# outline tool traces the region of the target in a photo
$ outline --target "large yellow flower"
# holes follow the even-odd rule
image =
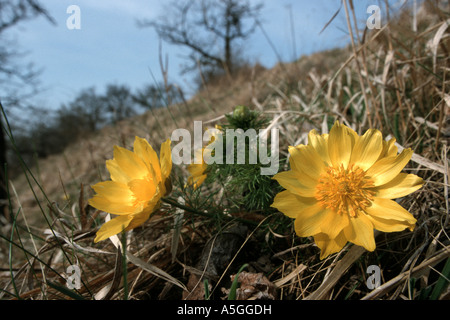
[[[320,135],[314,130],[310,131],[308,138],[308,145],[299,145],[295,147],[289,147],[291,171],[279,172],[274,177],[285,190],[277,194],[272,205],[287,216],[295,219],[295,230],[298,236],[303,237],[313,236],[316,244],[321,250],[320,258],[323,259],[333,253],[340,251],[348,241],[372,251],[375,250],[374,229],[385,232],[401,231],[407,228],[414,230],[416,220],[411,214],[392,199],[405,196],[419,189],[423,184],[423,180],[418,176],[401,172],[412,156],[412,150],[404,149],[399,155],[394,139],[384,142],[380,130],[370,129],[361,137],[353,130],[336,121],[329,134]]]
[[[145,139],[136,137],[134,143],[134,152],[118,146],[114,146],[114,159],[105,161],[111,180],[97,183],[92,187],[97,194],[88,202],[91,206],[117,216],[104,224],[98,231],[94,242],[101,241],[121,232],[130,230],[143,224],[159,206],[161,197],[165,196],[169,191],[170,185],[169,177],[172,167],[171,151],[169,139],[161,145],[159,161],[157,154]]]

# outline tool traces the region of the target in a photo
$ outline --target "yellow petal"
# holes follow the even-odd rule
[[[125,230],[130,223],[132,218],[130,217],[132,216],[120,216],[114,218],[103,224],[101,228],[97,231],[96,236],[94,240],[95,243],[102,241]]]
[[[336,121],[330,131],[328,139],[328,151],[330,159],[335,169],[341,165],[347,170],[350,159],[352,151],[352,138],[346,126]]]
[[[124,173],[126,175],[131,179],[142,179],[148,175],[148,168],[138,155],[131,151],[121,147],[114,146],[114,159],[111,161],[115,161],[117,165]]]
[[[110,213],[118,215],[128,215],[135,212],[136,208],[127,204],[116,202],[112,202],[108,199],[102,195],[94,195],[94,197],[90,199],[89,200],[89,204],[93,207],[99,210]]]
[[[316,202],[316,203],[300,211],[297,215],[295,222],[295,230],[298,236],[302,237],[306,237],[314,235],[321,232],[324,222],[330,215],[334,215],[334,213],[328,210],[323,208]]]
[[[304,197],[314,197],[316,192],[315,188],[318,182],[313,180],[310,177],[305,175],[301,178],[299,173],[292,170],[289,171],[286,171],[277,173],[273,178],[273,179],[277,180],[280,185],[284,188],[292,192]]]
[[[273,204],[270,206],[277,209],[281,212],[287,216],[291,218],[297,218],[298,214],[302,212],[308,208],[316,203],[316,199],[307,198],[303,198],[299,196],[294,194],[287,190],[286,190],[279,193],[275,196]]]
[[[320,229],[321,233],[327,234],[330,239],[334,239],[342,230],[348,226],[349,222],[349,218],[347,214],[340,214],[330,210],[329,212],[324,218],[321,222]]]
[[[354,146],[356,142],[356,141],[359,137],[357,133],[352,129],[344,125],[344,127],[346,130],[348,135],[349,135],[352,147],[352,150]]]
[[[193,186],[194,189],[196,189],[204,182],[207,177],[207,175],[205,174],[201,175],[197,175],[188,177],[187,185]]]
[[[366,175],[368,177],[373,181],[375,186],[380,186],[385,184],[397,177],[400,172],[406,165],[409,161],[413,153],[412,149],[404,149],[400,154],[394,157],[390,157],[381,159],[377,161],[374,165],[367,170]]]
[[[135,212],[134,199],[134,195],[126,185],[117,182],[111,181],[106,181],[104,182],[100,182],[93,186],[92,187],[97,194],[89,200],[89,204],[93,207],[99,210],[119,215],[128,214]]]
[[[126,174],[118,164],[116,160],[107,160],[106,162],[106,166],[110,174],[110,176],[111,180],[117,182],[121,183],[126,184],[130,181],[130,177]]]
[[[323,162],[324,161],[328,166],[332,165],[328,152],[328,144],[327,142],[328,138],[328,134],[320,135],[315,131],[317,130],[311,130],[308,135],[308,144],[312,146],[316,151],[319,155]]]
[[[376,246],[374,236],[374,226],[364,213],[360,213],[355,217],[350,217],[350,222],[348,227],[344,229],[344,233],[348,241],[360,246],[364,247],[367,251],[373,251]]]
[[[163,143],[162,143],[160,151],[160,159],[161,173],[163,181],[163,185],[166,178],[167,179],[171,173],[172,167],[171,146],[170,148],[171,143],[170,139],[168,139]]]
[[[376,197],[388,199],[393,199],[403,197],[417,190],[422,187],[423,183],[423,179],[413,174],[399,173],[394,179],[387,183],[376,188],[375,189],[376,193]]]
[[[377,160],[383,148],[382,135],[380,131],[375,129],[368,129],[365,134],[357,139],[352,152],[350,163],[355,165],[365,171],[373,165]]]
[[[154,182],[146,179],[137,179],[130,181],[128,184],[130,190],[131,190],[135,197],[138,201],[144,201],[146,202],[151,200],[155,194],[156,190],[156,186]]]
[[[368,215],[367,217],[371,222],[374,228],[375,229],[384,232],[397,232],[405,230],[407,228],[412,228],[412,226],[408,224],[404,223],[399,223],[399,221],[391,219],[384,219],[379,217],[371,216]]]
[[[149,218],[151,214],[151,212],[147,211],[143,211],[139,213],[134,215],[133,215],[129,225],[126,227],[125,231],[128,231],[138,227],[144,224]]]
[[[92,186],[93,190],[98,194],[103,196],[109,200],[113,202],[118,202],[132,204],[133,202],[133,195],[132,193],[126,184],[121,183],[113,181],[103,181],[96,184]]]
[[[383,140],[383,149],[380,155],[379,159],[387,157],[392,157],[397,155],[398,151],[398,149],[396,145],[395,146],[396,139],[394,138],[392,138],[388,141]]]
[[[202,164],[192,164],[188,165],[187,169],[190,174],[187,181],[187,185],[193,186],[195,190],[196,189],[202,184],[207,177],[206,173],[205,175],[204,173],[207,168],[207,167],[206,163],[202,162]]]
[[[297,171],[301,176],[306,175],[312,179],[317,181],[319,177],[324,171],[325,167],[325,163],[321,159],[321,158],[314,148],[310,145],[299,145],[295,147],[290,146],[289,149],[290,156],[290,160],[292,170]]]
[[[155,151],[146,139],[141,138],[136,136],[134,144],[134,151],[139,157],[147,166],[149,171],[150,164],[154,171],[157,181],[161,181],[161,172],[160,163],[157,155]]]
[[[322,260],[329,256],[331,254],[338,252],[344,247],[347,242],[347,240],[345,237],[343,232],[341,232],[338,236],[333,239],[330,239],[327,234],[320,233],[314,236],[314,240],[316,245],[320,248],[321,252],[320,253],[320,259]]]
[[[205,170],[206,170],[207,166],[207,165],[203,163],[204,164],[192,164],[188,165],[187,169],[189,173],[193,176],[197,176],[202,175]]]
[[[154,197],[148,202],[146,207],[141,212],[131,215],[132,219],[131,219],[130,223],[124,231],[128,231],[135,228],[140,226],[145,223],[154,212],[159,208],[160,202],[160,192],[158,188],[157,190]]]
[[[386,223],[389,222],[393,224],[397,224],[403,226],[403,229],[400,226],[396,231],[402,230],[408,228],[413,231],[416,221],[413,215],[396,202],[392,200],[379,198],[375,198],[371,206],[365,209],[366,213],[380,223],[373,226],[377,229],[383,227],[382,223]],[[394,229],[398,227],[392,225],[390,229]],[[379,229],[380,231],[384,230]]]

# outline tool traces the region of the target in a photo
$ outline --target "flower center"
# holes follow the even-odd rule
[[[353,217],[359,212],[363,211],[371,205],[375,192],[368,189],[374,186],[373,181],[366,177],[364,171],[360,168],[351,166],[345,170],[343,165],[336,167],[328,167],[326,172],[320,176],[316,189],[316,193],[315,197],[319,202],[322,207],[330,209],[340,214],[346,213]]]

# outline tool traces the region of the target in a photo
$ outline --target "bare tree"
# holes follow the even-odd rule
[[[251,5],[249,0],[188,0],[180,1],[176,0],[165,7],[165,13],[155,21],[141,21],[139,25],[153,27],[161,39],[171,44],[184,46],[190,49],[189,59],[191,63],[183,71],[189,71],[195,69],[198,64],[208,68],[221,70],[232,74],[238,61],[239,45],[253,33],[257,25],[257,17],[259,16],[262,4]]]
[[[109,84],[106,89],[106,94],[105,98],[106,110],[111,116],[111,122],[116,123],[121,120],[131,117],[137,114],[135,106],[135,102],[132,94],[128,86],[125,85]]]
[[[33,80],[37,73],[31,69],[29,64],[24,67],[16,63],[15,58],[22,55],[16,50],[13,42],[6,38],[6,32],[20,23],[40,16],[46,17],[51,23],[56,23],[53,19],[41,5],[36,0],[0,0],[0,84],[3,86],[11,87],[15,85],[20,86]],[[11,100],[16,102],[16,99]]]

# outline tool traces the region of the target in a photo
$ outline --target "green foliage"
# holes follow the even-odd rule
[[[249,159],[250,139],[245,138],[245,150],[237,150],[237,143],[233,143],[234,152],[234,161],[227,164],[224,158],[223,164],[216,163],[208,165],[207,172],[208,176],[204,183],[219,183],[226,194],[224,198],[228,200],[231,210],[251,212],[253,211],[264,212],[270,211],[270,206],[276,193],[280,191],[278,183],[270,176],[261,174],[262,165],[259,158],[259,148],[257,163],[250,163]],[[232,115],[226,115],[228,123],[221,125],[224,133],[228,129],[241,129],[245,132],[249,129],[254,129],[257,133],[259,129],[264,129],[268,125],[269,121],[259,113],[250,109],[245,106],[237,106]],[[238,154],[245,151],[245,163],[238,163]],[[227,136],[223,133],[223,151],[225,152],[227,144]],[[267,151],[269,157],[270,155],[270,143],[268,141]],[[256,141],[251,141],[259,146],[259,135]]]
[[[441,271],[438,272],[439,276],[438,280],[430,285],[426,287],[421,289],[418,295],[417,300],[439,300],[441,296],[447,288],[450,282],[450,258],[447,259]],[[410,287],[410,291],[413,292],[414,288],[418,285],[418,279],[414,278],[411,278],[409,283]]]
[[[253,129],[258,130],[264,128],[269,124],[269,120],[261,115],[258,111],[250,110],[247,106],[240,105],[235,107],[232,115],[226,114],[225,116],[229,123],[221,126],[225,129],[241,129],[245,131],[248,129]]]
[[[228,300],[236,300],[236,294],[237,288],[239,283],[238,280],[240,274],[247,266],[248,268],[248,264],[244,264],[239,270],[235,276],[231,286],[230,291],[228,296]]]
[[[450,258],[448,258],[437,282],[431,294],[430,299],[433,300],[438,300],[441,294],[445,291],[449,284],[450,272]]]
[[[205,300],[209,300],[210,298],[210,293],[209,288],[208,279],[204,279],[203,281],[205,294]]]

